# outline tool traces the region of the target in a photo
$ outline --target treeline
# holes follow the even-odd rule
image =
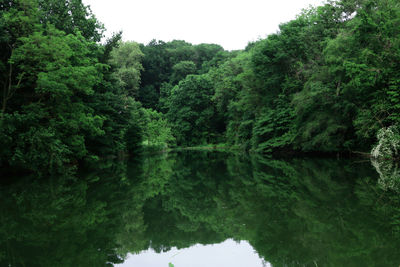
[[[211,46],[203,45],[212,59],[206,62],[199,60],[199,47],[176,41],[168,43],[154,42],[141,47],[144,54],[142,84],[139,90],[139,100],[147,107],[159,110],[166,115],[179,146],[197,145],[208,143],[225,143],[260,152],[288,151],[309,152],[331,152],[360,151],[369,152],[377,140],[377,133],[381,134],[376,156],[398,157],[400,100],[399,88],[400,82],[400,7],[398,1],[384,0],[342,0],[328,3],[322,6],[305,10],[293,20],[281,25],[278,33],[270,35],[265,39],[249,44],[244,51],[226,52]]]
[[[1,90],[0,141],[0,164],[40,172],[73,170],[80,162],[94,161],[99,158],[137,152],[143,145],[147,147],[187,146],[220,143],[265,153],[280,151],[320,152],[369,151],[377,143],[376,134],[380,136],[379,144],[374,148],[374,155],[381,156],[398,157],[399,146],[400,70],[400,5],[396,0],[341,0],[305,10],[293,20],[280,26],[279,32],[249,45],[242,51],[224,51],[221,46],[210,44],[193,45],[182,41],[153,41],[146,45],[121,41],[121,33],[116,34],[104,43],[100,43],[105,28],[80,0],[60,1],[12,0],[0,2],[0,70]]]
[[[103,26],[80,0],[61,1],[57,0],[44,1],[38,0],[12,0],[0,2],[0,70],[1,92],[0,137],[0,162],[2,170],[6,170],[9,166],[38,173],[47,173],[72,171],[80,162],[94,161],[101,157],[106,157],[120,154],[126,151],[133,151],[140,145],[142,118],[140,105],[125,87],[120,86],[118,71],[112,64],[116,57],[113,50],[120,42],[121,34],[116,34],[103,44],[99,44],[105,30]]]

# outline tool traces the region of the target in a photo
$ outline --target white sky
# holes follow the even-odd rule
[[[86,5],[90,5],[93,12],[100,21],[104,23],[107,30],[106,37],[110,36],[112,32],[123,30],[123,41],[134,41],[146,44],[153,39],[168,41],[175,39],[182,40],[195,44],[204,43],[215,43],[221,45],[228,50],[244,49],[248,42],[257,40],[277,31],[279,24],[294,19],[296,15],[300,13],[302,8],[306,8],[310,5],[320,5],[324,0],[191,0],[82,0]]]

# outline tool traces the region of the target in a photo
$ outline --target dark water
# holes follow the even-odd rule
[[[38,179],[34,177],[22,177],[0,185],[0,266],[99,266],[121,264],[128,255],[125,266],[134,257],[144,257],[155,262],[145,266],[161,266],[168,267],[170,262],[177,267],[198,266],[188,264],[183,266],[178,264],[176,255],[162,263],[157,262],[154,251],[162,255],[171,252],[192,251],[189,258],[194,264],[207,255],[209,262],[218,262],[218,266],[232,266],[222,253],[242,253],[229,251],[236,249],[234,240],[241,241],[239,251],[249,250],[248,266],[259,266],[249,262],[255,258],[265,266],[400,266],[400,197],[397,170],[392,171],[390,167],[358,161],[329,159],[303,159],[281,160],[214,152],[186,152],[177,154],[149,156],[134,162],[104,162],[97,165],[95,170],[81,172],[77,178],[67,177],[53,177]],[[199,247],[207,249],[203,254],[192,252]]]

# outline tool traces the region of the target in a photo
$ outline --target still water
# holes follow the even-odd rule
[[[272,265],[262,260],[257,253],[247,241],[236,241],[230,239],[218,244],[205,245],[197,244],[190,247],[181,249],[173,248],[165,252],[158,253],[151,249],[139,253],[141,254],[129,254],[125,262],[116,266],[122,267],[137,266],[166,266],[166,263],[170,263],[175,266],[196,267],[218,267],[222,266],[237,267],[249,266],[256,267],[268,267]]]
[[[23,177],[2,180],[0,187],[0,266],[122,266],[153,267],[230,266],[400,266],[400,174],[395,164],[345,159],[278,159],[218,152],[192,152],[149,155],[132,162],[110,161],[100,163],[89,170],[80,171],[76,177],[62,176],[45,178]]]

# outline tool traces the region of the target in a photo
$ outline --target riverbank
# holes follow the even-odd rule
[[[240,146],[233,146],[222,143],[218,144],[208,144],[195,146],[181,147],[157,147],[147,146],[143,147],[142,154],[151,154],[164,153],[186,151],[209,151],[232,152],[243,152],[251,154],[256,154],[268,156],[272,156],[281,158],[296,157],[308,157],[313,158],[317,157],[328,158],[371,158],[371,154],[367,152],[357,151],[347,151],[333,152],[313,151],[303,152],[305,151],[287,150],[277,150],[270,153],[266,153],[258,152],[254,150],[247,150]]]

